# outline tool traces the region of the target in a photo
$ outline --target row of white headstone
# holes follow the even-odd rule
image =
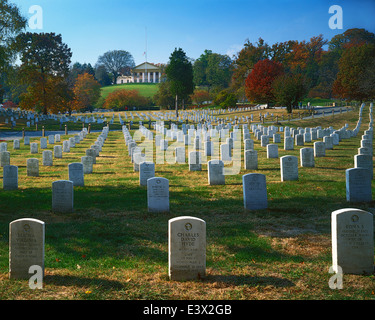
[[[324,139],[314,143],[314,148],[300,148],[300,161],[301,167],[315,167],[315,157],[324,157],[326,149],[333,149],[333,145],[338,145],[341,140],[356,136],[359,132],[364,105],[361,105],[359,118],[355,130],[347,130],[347,124],[339,130],[334,130],[333,128],[323,129],[319,127],[310,129],[306,128],[291,129],[287,127],[279,129],[285,132],[284,139],[296,140],[296,145],[304,145],[298,142],[298,138],[303,132],[304,137],[311,132],[317,132],[315,136]],[[368,202],[372,200],[371,181],[373,176],[372,153],[364,154],[370,150],[362,139],[361,146],[358,150],[359,154],[355,158],[355,167],[346,171],[346,194],[348,202]],[[154,177],[155,171],[155,164],[151,161],[146,161],[146,155],[141,153],[142,149],[131,136],[127,128],[123,127],[125,141],[134,166],[134,171],[140,171],[140,185],[146,185],[148,179]],[[275,132],[279,131],[275,126],[265,127],[253,125],[252,130],[257,139],[262,139],[262,145],[267,148],[267,158],[278,158],[277,144],[268,144],[268,140],[271,135],[276,143],[281,136]],[[298,180],[298,157],[287,155],[280,158],[281,181],[291,181]],[[208,181],[209,185],[220,184],[225,184],[225,174],[224,161],[215,159],[208,162]],[[253,150],[254,146],[253,140],[249,139],[249,131],[244,127],[245,161],[245,170],[256,170],[258,166],[257,151]],[[192,150],[189,154],[189,171],[202,170],[201,152]],[[156,126],[157,131],[163,132],[172,139],[178,139],[182,140],[181,135],[176,126],[172,126],[172,130],[166,130],[160,122]],[[147,149],[153,138],[152,132],[141,126],[140,131],[149,144],[141,143]],[[175,151],[177,160],[179,156],[178,148],[182,149],[179,163],[185,163],[185,147],[177,147]],[[370,139],[365,143],[372,143],[372,122],[362,138]],[[168,147],[168,140],[161,140],[160,150],[165,151]],[[194,129],[187,128],[191,135],[195,134],[197,139],[199,135]],[[230,139],[236,138],[238,131],[233,131]],[[370,175],[363,170],[364,166],[371,171]],[[210,134],[214,135],[212,128],[210,128]],[[208,136],[203,132],[204,140]],[[369,111],[372,115],[372,104]],[[220,130],[227,129],[219,127]],[[246,194],[244,187],[244,195]]]
[[[86,155],[81,158],[81,162],[77,162],[68,164],[68,168],[69,180],[65,180],[55,181],[52,185],[52,210],[57,211],[68,212],[73,210],[73,192],[71,187],[76,186],[84,186],[84,175],[93,173],[93,165],[96,164],[96,158],[101,151],[108,134],[108,127],[104,127],[94,144],[90,148],[86,150]],[[10,163],[3,166],[3,190],[18,190],[18,167],[10,165]],[[39,159],[35,158],[29,158],[27,161],[27,176],[34,177],[39,177]],[[77,135],[63,142],[64,147],[65,147],[63,152],[70,152],[70,148],[75,146],[76,143],[80,143],[87,135],[87,131],[84,131],[82,135]],[[53,166],[52,151],[48,150],[43,150],[43,166]],[[55,151],[62,145],[54,146],[54,151],[55,158],[62,158],[62,153]],[[2,151],[0,155],[9,154],[7,151]],[[5,149],[7,144],[5,142]]]
[[[373,169],[373,121],[372,117],[373,105],[371,102],[369,112],[369,124],[367,129],[361,137],[360,148],[358,148],[358,154],[354,156],[354,168],[346,169],[346,199],[350,202],[368,202],[372,201],[372,191]],[[356,129],[361,126],[364,104],[362,104],[359,113],[359,118]]]
[[[151,212],[162,212],[170,210],[169,197],[169,180],[162,177],[155,177],[155,165],[153,162],[143,161],[139,163],[139,181],[141,186],[147,186],[147,194],[148,210]],[[267,197],[266,178],[264,174],[250,173],[243,176],[243,189],[244,205],[245,209],[252,210],[265,209],[268,205]],[[224,162],[220,160],[210,160],[208,163],[208,184],[213,185],[220,185],[225,184]],[[135,147],[129,131],[126,127],[123,127],[123,131],[125,142],[134,149]],[[134,153],[129,150],[130,157]]]
[[[332,263],[332,270],[337,273],[354,274],[372,274],[374,270],[374,258],[373,215],[363,210],[347,208],[335,211],[331,215]],[[169,279],[176,281],[198,280],[206,277],[206,253],[207,247],[206,222],[200,218],[188,216],[182,216],[168,220],[168,269]],[[45,270],[45,223],[39,220],[25,218],[12,221],[9,226],[9,279],[30,279],[34,272],[35,265],[41,269],[43,278]]]

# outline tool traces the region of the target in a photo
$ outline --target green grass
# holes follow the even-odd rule
[[[106,98],[108,94],[114,91],[122,89],[133,90],[138,90],[141,96],[142,95],[143,96],[152,98],[157,91],[158,89],[158,84],[117,84],[119,85],[114,85],[103,87],[102,88],[102,98]]]
[[[242,169],[238,175],[226,176],[226,186],[207,186],[207,165],[203,164],[201,172],[190,172],[187,164],[164,164],[156,166],[156,175],[170,179],[170,213],[148,213],[147,208],[147,189],[139,186],[138,173],[134,172],[121,131],[110,131],[93,173],[85,176],[85,186],[74,188],[74,212],[70,214],[56,214],[51,211],[52,181],[68,178],[67,165],[72,162],[79,162],[85,151],[96,139],[99,133],[93,133],[60,159],[54,159],[54,167],[40,167],[40,178],[26,177],[26,159],[32,156],[21,141],[21,150],[13,150],[10,141],[7,149],[11,151],[11,164],[19,166],[19,191],[0,191],[0,299],[59,299],[63,300],[110,299],[133,300],[137,299],[174,300],[194,299],[239,300],[344,300],[348,299],[367,300],[374,299],[375,276],[344,275],[344,290],[331,290],[327,284],[331,275],[328,271],[331,265],[330,218],[332,211],[353,206],[374,213],[374,203],[347,204],[345,197],[345,170],[354,166],[353,157],[359,147],[361,135],[368,125],[368,111],[367,107],[359,136],[343,141],[332,150],[327,150],[326,157],[317,159],[315,168],[299,168],[299,181],[280,183],[279,159],[266,159],[266,152],[254,138],[259,157],[259,168],[255,171]],[[186,215],[199,217],[207,222],[207,278],[198,281],[176,282],[168,280],[168,219]],[[46,222],[45,280],[43,290],[30,290],[27,281],[12,281],[8,279],[9,222],[24,217],[36,218]],[[243,209],[242,175],[251,172],[263,173],[267,176],[268,209],[248,212]],[[322,119],[302,120],[288,123],[294,126],[313,127],[321,123],[323,128],[332,125],[336,129],[348,122],[350,130],[354,128],[358,114],[353,112]],[[299,147],[287,152],[279,143],[279,157],[287,154],[299,156]],[[41,152],[33,157],[42,158]],[[69,137],[62,136],[62,141]]]

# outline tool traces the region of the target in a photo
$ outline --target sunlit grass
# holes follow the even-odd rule
[[[315,299],[373,299],[374,276],[360,276],[344,275],[344,290],[333,291],[328,285],[331,258],[330,237],[330,216],[332,211],[350,206],[345,200],[345,170],[354,166],[353,158],[360,144],[360,137],[368,124],[365,120],[358,136],[342,142],[332,150],[327,150],[326,157],[315,159],[315,168],[299,168],[299,181],[280,182],[280,159],[266,159],[265,149],[254,139],[259,158],[259,168],[255,171],[244,170],[243,165],[238,175],[226,176],[226,185],[209,186],[207,180],[207,165],[203,164],[201,172],[190,172],[187,164],[156,164],[156,175],[170,179],[170,213],[149,213],[147,209],[147,189],[139,186],[139,175],[133,169],[121,131],[110,131],[93,173],[85,176],[85,186],[74,188],[74,212],[70,214],[56,214],[51,211],[52,181],[68,178],[68,163],[78,162],[100,134],[94,131],[61,159],[55,159],[52,168],[41,165],[42,151],[32,156],[28,147],[21,142],[21,150],[13,150],[11,141],[7,145],[11,153],[11,164],[19,166],[19,191],[0,191],[0,299]],[[196,216],[207,222],[207,278],[199,281],[173,282],[168,280],[168,219],[183,215]],[[27,282],[8,280],[8,260],[9,222],[24,217],[36,218],[46,222],[45,278],[43,290],[35,291],[29,289]],[[245,212],[243,206],[242,175],[252,172],[266,174],[269,209]],[[332,123],[329,118],[322,119],[322,127],[332,126],[337,129],[347,123],[352,130],[357,122],[356,113],[337,115]],[[26,160],[31,157],[40,159],[40,178],[26,177]],[[317,119],[289,122],[296,126],[315,127]],[[299,157],[299,147],[286,152],[280,142],[279,157],[289,154]],[[355,207],[373,212],[374,202],[356,205]],[[60,144],[70,136],[63,136]],[[48,144],[48,150],[53,150],[53,146]],[[40,138],[31,138],[32,143]]]

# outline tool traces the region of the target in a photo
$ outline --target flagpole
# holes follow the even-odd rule
[[[145,64],[145,68],[147,80],[146,79],[147,84],[148,82],[147,66],[147,27],[145,27],[145,50],[146,48],[145,55],[146,62]]]

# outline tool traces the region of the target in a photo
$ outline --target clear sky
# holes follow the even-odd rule
[[[197,59],[207,49],[217,53],[232,55],[240,51],[247,39],[254,43],[261,37],[269,44],[291,40],[307,41],[312,37],[322,34],[328,40],[350,28],[363,28],[375,34],[375,0],[224,0],[56,0],[9,0],[21,7],[21,11],[29,20],[34,15],[28,11],[31,6],[38,5],[43,11],[43,28],[39,30],[27,28],[32,32],[54,32],[62,35],[63,40],[71,49],[73,54],[72,62],[91,63],[94,67],[99,56],[110,50],[126,50],[132,54],[137,65],[145,61],[146,39],[147,33],[147,61],[154,63],[167,63],[170,55],[175,48],[182,48],[190,58]],[[340,5],[343,12],[343,29],[332,30],[329,26],[329,20],[333,15],[328,12],[331,5]]]

